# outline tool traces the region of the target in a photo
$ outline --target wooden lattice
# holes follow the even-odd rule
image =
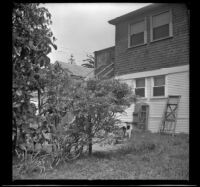
[[[160,131],[162,133],[174,134],[175,132],[177,119],[178,107],[180,100],[181,96],[179,95],[169,95],[167,100],[166,107],[165,106],[163,117],[161,122]]]

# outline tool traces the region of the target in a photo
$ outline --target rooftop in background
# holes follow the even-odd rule
[[[154,3],[139,9],[131,12],[127,14],[123,15],[109,21],[107,22],[113,25],[115,25],[120,22],[129,19],[127,18],[131,18],[132,16],[144,13],[145,11],[153,9],[162,5],[164,6],[166,3]]]
[[[59,63],[60,64],[62,68],[68,69],[68,70],[72,75],[84,78],[89,77],[87,78],[91,78],[92,77],[94,73],[93,74],[94,69],[92,68],[85,68],[85,67],[74,64],[64,62],[60,61],[56,61],[55,63]]]
[[[110,47],[101,49],[97,51],[93,51],[95,52],[93,53],[100,52],[106,51],[110,49],[114,49],[115,47],[116,46],[112,46]]]

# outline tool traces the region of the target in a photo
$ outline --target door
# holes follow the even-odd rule
[[[147,130],[148,128],[148,122],[149,110],[149,106],[147,105],[142,105],[141,108],[139,116],[140,116],[139,121],[140,125],[143,130]]]

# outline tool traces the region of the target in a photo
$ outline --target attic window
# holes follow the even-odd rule
[[[129,47],[141,45],[145,43],[146,43],[146,34],[145,27],[146,29],[145,24],[145,20],[138,22],[131,24],[130,23],[129,32]]]
[[[151,41],[153,41],[166,38],[172,36],[172,20],[171,11],[166,11],[168,12],[165,12],[152,16],[151,33]]]

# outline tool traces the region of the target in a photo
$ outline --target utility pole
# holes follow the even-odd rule
[[[70,64],[76,64],[75,61],[73,54],[72,53],[69,60],[68,60]]]

